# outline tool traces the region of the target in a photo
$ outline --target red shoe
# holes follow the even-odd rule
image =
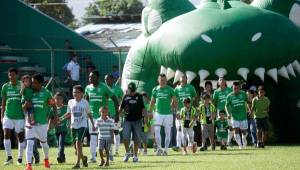
[[[44,162],[44,167],[46,168],[50,168],[50,164],[48,159],[45,159]]]
[[[32,166],[29,162],[28,164],[27,162],[25,170],[32,170]]]

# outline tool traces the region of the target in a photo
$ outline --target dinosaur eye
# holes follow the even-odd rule
[[[262,34],[261,32],[258,32],[254,34],[251,40],[253,42],[254,42],[261,38]]]
[[[299,16],[300,14],[300,1],[296,1],[292,7],[289,14],[289,19],[293,22],[298,26],[300,27],[300,20]]]
[[[212,43],[212,39],[207,35],[206,34],[202,34],[201,37],[204,41],[208,43]]]

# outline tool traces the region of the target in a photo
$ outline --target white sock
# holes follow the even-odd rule
[[[92,159],[96,159],[97,144],[97,135],[90,135],[90,149],[91,157]]]
[[[7,156],[12,156],[11,145],[11,140],[9,139],[4,139],[4,145]]]
[[[232,139],[234,136],[234,132],[229,130],[228,131],[228,139],[227,143],[230,143]]]
[[[161,136],[160,132],[161,128],[160,126],[156,126],[155,129],[155,136],[156,144],[158,149],[161,149]]]
[[[167,153],[171,139],[171,126],[167,125],[165,127],[164,125],[165,135],[165,150]]]
[[[246,134],[242,134],[242,138],[243,146],[247,146],[247,132]]]
[[[234,134],[235,139],[237,143],[240,147],[242,146],[241,141],[240,134]]]
[[[116,137],[114,138],[115,142],[114,140],[115,146],[115,152],[118,152],[119,151],[120,141],[120,135],[118,134],[114,136]]]
[[[24,142],[19,142],[18,145],[18,159],[22,159],[23,155],[23,152],[25,148],[25,142],[23,141]]]
[[[28,163],[32,163],[33,152],[34,140],[27,140],[26,155],[27,164]]]
[[[45,159],[48,159],[49,157],[49,146],[47,142],[43,143],[40,143],[42,147],[44,153]]]
[[[176,142],[177,140],[176,145],[177,147],[181,147],[182,143],[182,139],[183,141],[182,136],[182,131],[178,131],[177,129]]]

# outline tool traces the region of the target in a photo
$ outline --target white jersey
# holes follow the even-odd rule
[[[89,104],[86,99],[82,99],[79,101],[74,100],[76,99],[72,99],[68,101],[67,113],[71,113],[71,127],[75,129],[78,129],[82,127],[87,127],[87,114],[90,113],[90,109]]]

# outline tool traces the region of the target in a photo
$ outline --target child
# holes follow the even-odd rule
[[[220,141],[220,146],[221,150],[227,150],[226,145],[227,147],[228,132],[228,128],[229,128],[227,119],[225,118],[226,114],[225,116],[225,111],[223,110],[222,109],[219,113],[219,119],[215,121],[215,125],[217,132],[217,139],[219,143]]]
[[[22,78],[22,87],[21,91],[22,99],[22,104],[23,111],[25,114],[26,118],[26,122],[27,126],[31,126],[34,125],[33,112],[32,104],[33,90],[31,87],[31,77],[28,75],[24,75]]]
[[[58,154],[57,159],[58,163],[64,163],[66,160],[65,161],[64,145],[65,138],[67,134],[68,127],[67,126],[68,120],[64,120],[60,122],[57,124],[55,129],[56,131],[56,135],[58,146]],[[54,97],[57,109],[57,113],[59,117],[63,116],[67,111],[67,107],[65,105],[64,107],[63,97],[62,93],[58,92],[57,92]]]
[[[195,123],[196,123],[196,109],[190,104],[191,102],[190,98],[187,98],[183,100],[184,106],[181,110],[180,113],[180,119],[178,119],[183,121],[181,121],[181,125],[183,140],[182,138],[183,150],[184,150],[183,154],[186,155],[187,153],[187,142],[186,142],[188,139],[189,146],[194,146],[194,132],[193,128]]]
[[[270,101],[265,95],[265,90],[263,86],[259,86],[258,89],[258,96],[257,96],[253,99],[252,104],[251,112],[254,113],[255,119],[256,120],[257,134],[258,142],[257,147],[262,148],[266,147],[265,146],[265,143],[267,139],[268,123],[268,116]]]
[[[74,87],[73,85],[73,95],[74,99],[70,99],[68,102],[67,113],[60,118],[60,122],[61,122],[66,119],[66,118],[71,117],[71,123],[72,133],[76,143],[76,147],[77,159],[75,166],[74,165],[72,169],[79,169],[80,167],[80,161],[81,159],[84,167],[88,167],[87,158],[87,157],[83,155],[82,148],[82,143],[86,133],[87,129],[87,117],[89,118],[92,123],[93,129],[94,130],[96,129],[93,122],[92,115],[90,111],[89,102],[88,104],[87,100],[83,99],[83,95],[84,89],[83,87],[79,85],[75,85]]]
[[[204,100],[202,104],[200,104],[199,108],[200,120],[201,124],[202,140],[202,146],[200,149],[200,151],[205,151],[205,149],[206,139],[209,138],[212,150],[215,150],[214,141],[214,127],[213,122],[215,118],[216,112],[215,106],[211,103],[211,99],[209,94],[205,93],[203,96],[203,100]]]
[[[95,125],[97,129],[98,127],[99,136],[99,140],[98,145],[101,162],[99,166],[109,166],[109,151],[111,147],[111,144],[113,140],[114,122],[114,120],[109,118],[108,115],[108,107],[106,106],[104,106],[100,108],[101,117],[96,120]],[[104,154],[103,151],[105,151],[106,159],[106,163],[104,159]]]

